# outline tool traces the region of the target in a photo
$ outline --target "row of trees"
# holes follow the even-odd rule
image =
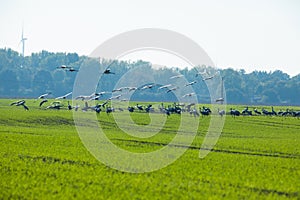
[[[77,69],[83,66],[97,69],[104,68],[109,64],[114,74],[102,78],[98,85],[99,90],[112,91],[127,72],[131,71],[143,67],[143,73],[138,73],[139,78],[146,81],[150,72],[155,75],[155,80],[168,80],[171,74],[183,74],[189,82],[197,79],[197,83],[192,86],[197,93],[198,98],[200,102],[206,103],[210,102],[209,92],[204,81],[201,81],[201,77],[194,76],[198,70],[203,71],[204,67],[194,67],[193,69],[165,68],[155,69],[151,68],[151,63],[141,61],[133,62],[117,61],[101,60],[103,62],[73,53],[53,53],[46,51],[31,54],[31,56],[22,57],[19,53],[10,49],[0,49],[0,98],[35,98],[43,93],[51,91],[55,97],[72,91],[76,75],[76,73],[56,68],[63,65]],[[275,104],[296,105],[300,105],[300,74],[293,77],[279,70],[273,72],[257,71],[248,74],[243,70],[223,69],[225,70],[219,70],[224,79],[225,92],[228,103],[239,104]],[[133,94],[132,98],[136,100],[155,101],[166,101],[175,99],[174,94],[160,91],[151,92],[145,91]],[[135,78],[127,80],[127,84],[134,86]],[[205,67],[205,70],[212,73],[213,69]]]

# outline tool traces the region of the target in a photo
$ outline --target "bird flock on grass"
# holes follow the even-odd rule
[[[135,106],[128,106],[127,109],[119,107],[115,109],[108,103],[113,100],[128,101],[127,99],[121,99],[122,94],[114,95],[114,93],[127,91],[128,92],[139,90],[145,90],[152,89],[156,87],[158,91],[163,91],[164,89],[167,94],[181,88],[170,83],[163,86],[153,83],[138,87],[122,87],[114,89],[110,92],[103,91],[101,92],[96,92],[89,95],[79,95],[74,99],[84,101],[84,105],[82,106],[81,110],[85,112],[90,111],[94,111],[97,113],[104,111],[108,114],[117,110],[120,111],[128,110],[130,112],[138,112],[153,113],[157,112],[165,114],[169,116],[172,114],[181,114],[186,112],[195,117],[204,116],[208,116],[212,114],[212,112],[210,108],[203,106],[197,109],[195,103],[185,104],[174,103],[172,104],[166,105],[162,102],[158,107],[158,112],[151,104],[145,105],[138,104]],[[240,111],[232,108],[228,111],[218,109],[215,113],[222,117],[227,114],[234,117],[241,116],[263,115],[268,116],[291,116],[299,118],[300,116],[300,111],[294,111],[290,109],[283,111],[276,112],[272,106],[270,112],[263,107],[260,112],[256,107],[251,111],[247,105],[244,110]],[[47,98],[53,93],[48,92],[40,95],[35,101],[39,101],[39,107],[46,109],[51,109],[58,110],[64,107],[64,103],[62,101],[66,100],[72,93],[72,91],[61,96],[55,97],[51,104]],[[201,76],[203,81],[208,81],[214,78],[218,74],[211,75],[205,71],[196,73],[195,77]],[[29,110],[25,100],[17,100],[9,105],[22,106],[25,110]],[[90,106],[88,102],[91,101],[99,101],[104,94],[111,94],[111,96],[100,104],[96,102],[96,105]],[[64,65],[62,65],[56,68],[72,72],[75,72],[79,70]],[[70,101],[67,101],[67,109],[78,111],[80,107],[77,101],[75,106],[71,106]],[[188,87],[197,84],[198,80],[194,80],[183,85],[183,87]],[[108,66],[103,72],[103,74],[110,75],[115,75]],[[182,98],[188,98],[197,94],[193,92],[182,95]],[[179,79],[183,77],[181,73],[180,75],[171,76],[169,79]],[[217,102],[223,102],[225,98],[221,97],[215,100]]]

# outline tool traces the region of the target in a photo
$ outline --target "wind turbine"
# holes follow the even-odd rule
[[[22,43],[22,55],[24,58],[25,54],[25,42],[27,39],[28,38],[24,38],[24,30],[23,32],[24,29],[22,25],[22,32],[21,39],[20,43]]]
[[[221,97],[217,99],[216,98],[216,102],[221,102],[221,105],[223,105],[224,99],[224,90],[223,92],[224,86],[224,76],[221,76]]]

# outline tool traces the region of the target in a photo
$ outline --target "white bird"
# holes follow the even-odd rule
[[[110,97],[108,100],[119,99],[122,95],[121,94],[119,95]]]
[[[170,89],[165,93],[168,93],[172,91],[174,91],[180,87],[174,87]]]
[[[146,89],[150,89],[154,87],[156,84],[148,84],[150,85],[146,85],[141,88],[142,90]]]
[[[189,97],[195,95],[195,93],[189,93],[182,96],[184,98],[185,97]]]
[[[138,90],[137,89],[137,87],[128,87],[129,92],[132,91]]]
[[[216,102],[223,102],[224,100],[224,98],[220,98],[216,99]]]
[[[62,96],[55,98],[56,99],[65,99],[70,95],[73,93],[71,92],[69,93],[68,93]]]
[[[112,92],[120,92],[126,88],[122,87],[121,88],[113,89]]]
[[[214,78],[214,76],[210,76],[210,77],[203,78],[203,81],[209,80]]]
[[[76,100],[80,99],[83,100],[81,101],[86,100],[91,98],[91,96],[84,95],[80,95],[75,98]]]
[[[66,69],[71,68],[66,66],[66,65],[62,65],[56,68],[61,69]]]
[[[19,100],[19,101],[11,103],[10,106],[14,105],[19,106],[23,106],[25,110],[29,110],[29,109],[25,104],[25,100]]]
[[[170,79],[173,79],[183,77],[185,75],[180,75],[182,74],[170,77]]]
[[[166,84],[168,85],[164,85],[158,88],[158,90],[170,87],[173,85],[171,84]]]
[[[194,84],[198,82],[197,81],[193,81],[188,83],[184,86],[189,86]]]
[[[88,101],[99,100],[99,99],[101,97],[96,95],[88,99]]]
[[[214,75],[204,78],[203,77],[203,81],[209,80],[214,78],[218,73],[217,71]]]
[[[107,92],[103,91],[104,92],[95,93],[96,96],[101,96],[105,94],[109,93],[111,92]]]
[[[52,93],[50,92],[43,94],[38,97],[38,99],[44,99],[49,95]]]

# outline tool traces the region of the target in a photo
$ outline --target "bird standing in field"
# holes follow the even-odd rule
[[[224,114],[225,116],[225,110],[220,110],[218,107],[218,112],[221,117],[223,117]]]
[[[75,98],[75,100],[81,99],[82,101],[91,99],[92,98],[95,96],[94,93],[90,95],[80,95]]]
[[[261,112],[256,109],[258,108],[255,108],[254,111],[256,114],[261,115],[262,113]]]

